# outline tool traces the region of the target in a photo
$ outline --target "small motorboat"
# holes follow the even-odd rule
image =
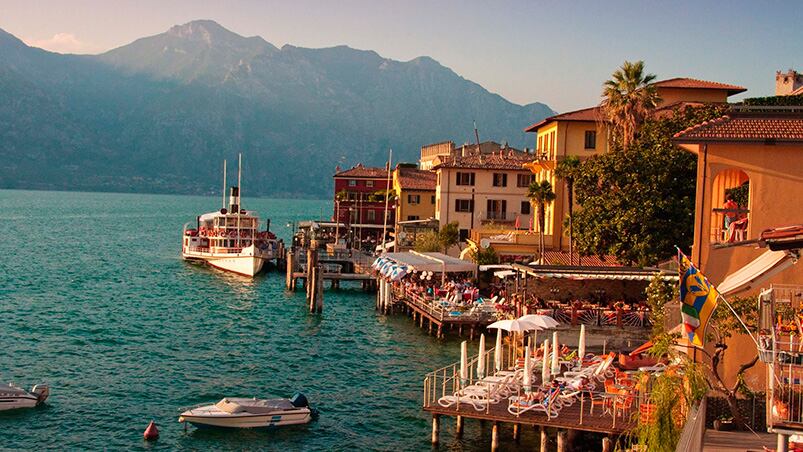
[[[21,408],[30,408],[41,404],[49,397],[49,387],[46,385],[34,385],[30,392],[9,383],[10,384],[0,384],[0,411]]]
[[[308,400],[302,393],[297,393],[291,398],[262,399],[250,398],[225,398],[215,404],[197,407],[183,412],[179,417],[179,423],[188,422],[198,427],[251,428],[257,428],[301,424],[306,424],[317,416],[317,411],[309,406]]]

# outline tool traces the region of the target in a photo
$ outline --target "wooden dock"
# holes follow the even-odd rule
[[[311,269],[306,267],[311,258],[314,264],[322,270],[315,276],[323,281],[329,281],[332,289],[339,289],[341,281],[359,281],[365,291],[376,290],[375,279],[371,274],[370,265],[373,261],[373,257],[355,250],[330,253],[323,250],[295,250],[287,251],[286,260],[286,290],[296,290],[300,282],[301,287],[306,287],[311,276]],[[326,271],[333,268],[344,271]]]
[[[447,330],[456,330],[461,337],[465,329],[473,341],[474,335],[484,331],[485,327],[497,319],[488,313],[477,312],[460,312],[452,311],[431,302],[417,294],[405,291],[399,288],[393,288],[391,303],[385,311],[396,309],[400,309],[412,316],[413,320],[422,328],[427,326],[429,335],[434,333],[440,339]],[[377,305],[378,309],[382,309],[382,303],[378,298]]]

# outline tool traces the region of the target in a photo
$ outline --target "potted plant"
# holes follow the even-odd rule
[[[714,429],[718,431],[729,431],[734,430],[734,425],[732,416],[725,414],[721,414],[714,422]]]

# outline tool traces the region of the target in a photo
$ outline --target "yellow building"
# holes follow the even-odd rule
[[[591,156],[608,151],[607,128],[599,106],[555,115],[525,128],[525,132],[536,133],[536,160],[525,165],[536,175],[536,181],[546,180],[550,182],[556,194],[556,200],[547,207],[545,218],[545,241],[548,248],[558,250],[568,250],[568,239],[563,228],[563,222],[569,212],[568,199],[564,183],[555,177],[554,171],[557,163],[570,155],[576,156],[582,161]],[[680,106],[710,103],[726,103],[729,96],[746,91],[743,87],[715,82],[686,78],[674,78],[653,83],[661,100],[658,106],[658,113],[669,112]]]
[[[393,187],[397,197],[396,217],[397,221],[406,221],[425,220],[435,217],[436,193],[436,173],[415,168],[397,167],[393,174]]]
[[[798,286],[797,293],[803,291],[803,267],[797,264],[780,271],[782,262],[773,262],[773,258],[784,259],[783,253],[770,256],[765,248],[760,248],[762,232],[768,229],[803,224],[803,210],[800,203],[803,198],[803,107],[781,108],[742,107],[731,111],[725,117],[698,125],[676,134],[673,142],[698,156],[694,241],[691,256],[692,262],[722,291],[741,296],[756,295],[761,288],[782,285]],[[751,359],[756,353],[752,340],[744,336],[734,338],[730,348],[745,350],[745,355],[724,362],[724,374],[733,379],[739,365]],[[734,273],[760,257],[769,259],[760,268],[768,272],[763,275]],[[763,379],[763,365],[748,373],[748,381],[755,390]],[[728,194],[740,201],[736,206],[727,207],[724,200]],[[725,215],[732,216],[725,228]]]

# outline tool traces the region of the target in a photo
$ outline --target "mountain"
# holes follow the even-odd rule
[[[29,46],[0,29],[0,175],[0,188],[19,188],[196,193],[217,193],[221,160],[243,152],[246,195],[329,197],[335,165],[383,164],[390,147],[396,159],[415,162],[422,144],[451,139],[459,143],[473,140],[472,120],[476,120],[483,140],[505,141],[519,148],[529,143],[522,127],[555,113],[544,104],[516,105],[453,72],[427,56],[404,62],[384,58],[376,53],[342,46],[312,50],[286,45],[279,49],[259,37],[243,37],[211,21],[194,21],[96,56],[55,54]]]

